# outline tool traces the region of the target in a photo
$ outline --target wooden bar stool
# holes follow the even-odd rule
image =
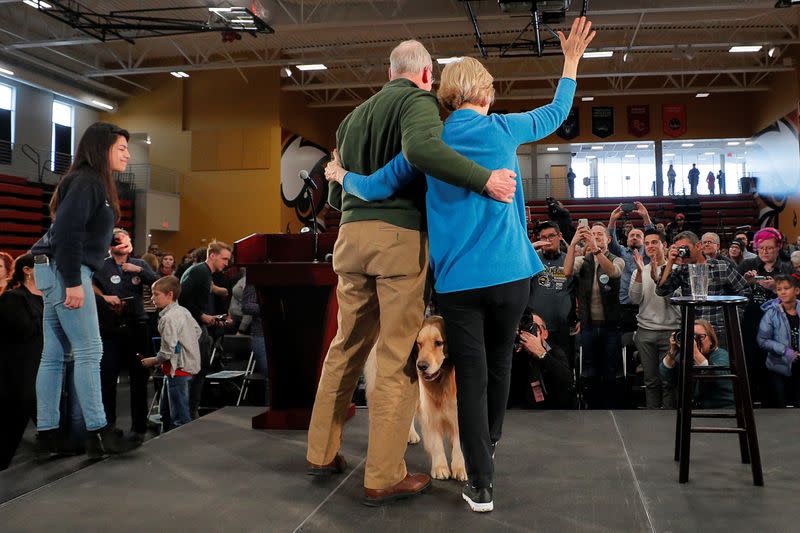
[[[677,408],[675,448],[675,460],[679,462],[679,483],[688,482],[690,454],[691,433],[738,433],[742,463],[751,465],[754,486],[763,486],[763,476],[744,352],[737,306],[747,304],[747,298],[740,296],[711,296],[698,298],[690,297],[670,297],[670,303],[681,306],[681,362],[680,395]],[[730,361],[730,366],[695,366],[692,355],[693,351],[695,313],[696,307],[722,306]],[[735,414],[723,412],[700,412],[693,415],[692,404],[695,381],[728,379],[732,381],[735,405]],[[699,418],[736,419],[736,427],[692,427],[692,417]]]

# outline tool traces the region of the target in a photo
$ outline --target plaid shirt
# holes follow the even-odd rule
[[[728,261],[717,259],[708,259],[709,273],[708,296],[733,295],[749,296],[750,289],[748,284],[741,274],[737,271],[734,264]],[[668,296],[691,295],[691,289],[687,265],[680,265],[674,268],[663,285],[656,287],[656,295],[661,296]],[[704,306],[696,308],[696,318],[708,320],[714,327],[721,340],[725,337],[720,333],[724,331],[724,318],[721,306]]]

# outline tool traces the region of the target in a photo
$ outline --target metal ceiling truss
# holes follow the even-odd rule
[[[49,8],[40,7],[35,8],[40,12],[88,35],[102,42],[120,40],[133,44],[135,39],[150,37],[174,36],[195,33],[219,32],[246,33],[253,35],[274,33],[274,29],[247,8],[210,8],[206,5],[195,6],[123,10],[103,14],[92,10],[75,0],[48,0]],[[194,19],[163,16],[167,12],[201,12],[205,17],[198,16]]]

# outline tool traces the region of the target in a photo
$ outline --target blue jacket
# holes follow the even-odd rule
[[[791,346],[791,337],[790,326],[784,310],[779,299],[773,299],[760,306],[764,313],[759,326],[757,337],[758,346],[767,351],[766,367],[770,370],[788,377],[792,376],[792,364],[795,358],[795,352]],[[800,315],[800,300],[796,304],[796,309]]]
[[[525,113],[483,115],[468,109],[454,111],[445,123],[442,139],[456,151],[483,166],[490,169],[509,168],[517,173],[517,188],[513,203],[505,204],[478,193],[440,181],[433,176],[427,176],[426,206],[430,247],[430,261],[437,292],[446,293],[493,286],[529,278],[541,271],[543,267],[528,238],[523,191],[516,151],[520,144],[533,142],[550,134],[564,121],[570,109],[576,85],[573,79],[561,78],[553,103]],[[343,181],[344,191],[370,201],[391,195],[414,179],[416,171],[400,154],[383,168],[368,177],[348,172]]]

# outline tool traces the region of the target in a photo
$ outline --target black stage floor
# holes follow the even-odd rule
[[[129,457],[110,458],[0,505],[1,531],[221,531],[430,532],[517,531],[569,532],[712,531],[783,532],[798,531],[800,479],[800,410],[756,410],[766,486],[753,487],[749,466],[739,463],[737,438],[730,435],[694,435],[689,484],[677,484],[677,465],[672,459],[674,413],[651,411],[594,411],[508,412],[505,434],[496,453],[495,512],[482,515],[469,512],[460,495],[460,482],[436,480],[429,494],[378,509],[361,505],[363,469],[366,447],[367,413],[361,410],[348,424],[342,449],[350,465],[344,474],[323,480],[304,475],[305,431],[251,431],[249,418],[259,408],[226,408],[149,442]],[[411,470],[427,470],[430,464],[421,445],[410,446],[406,458]]]

